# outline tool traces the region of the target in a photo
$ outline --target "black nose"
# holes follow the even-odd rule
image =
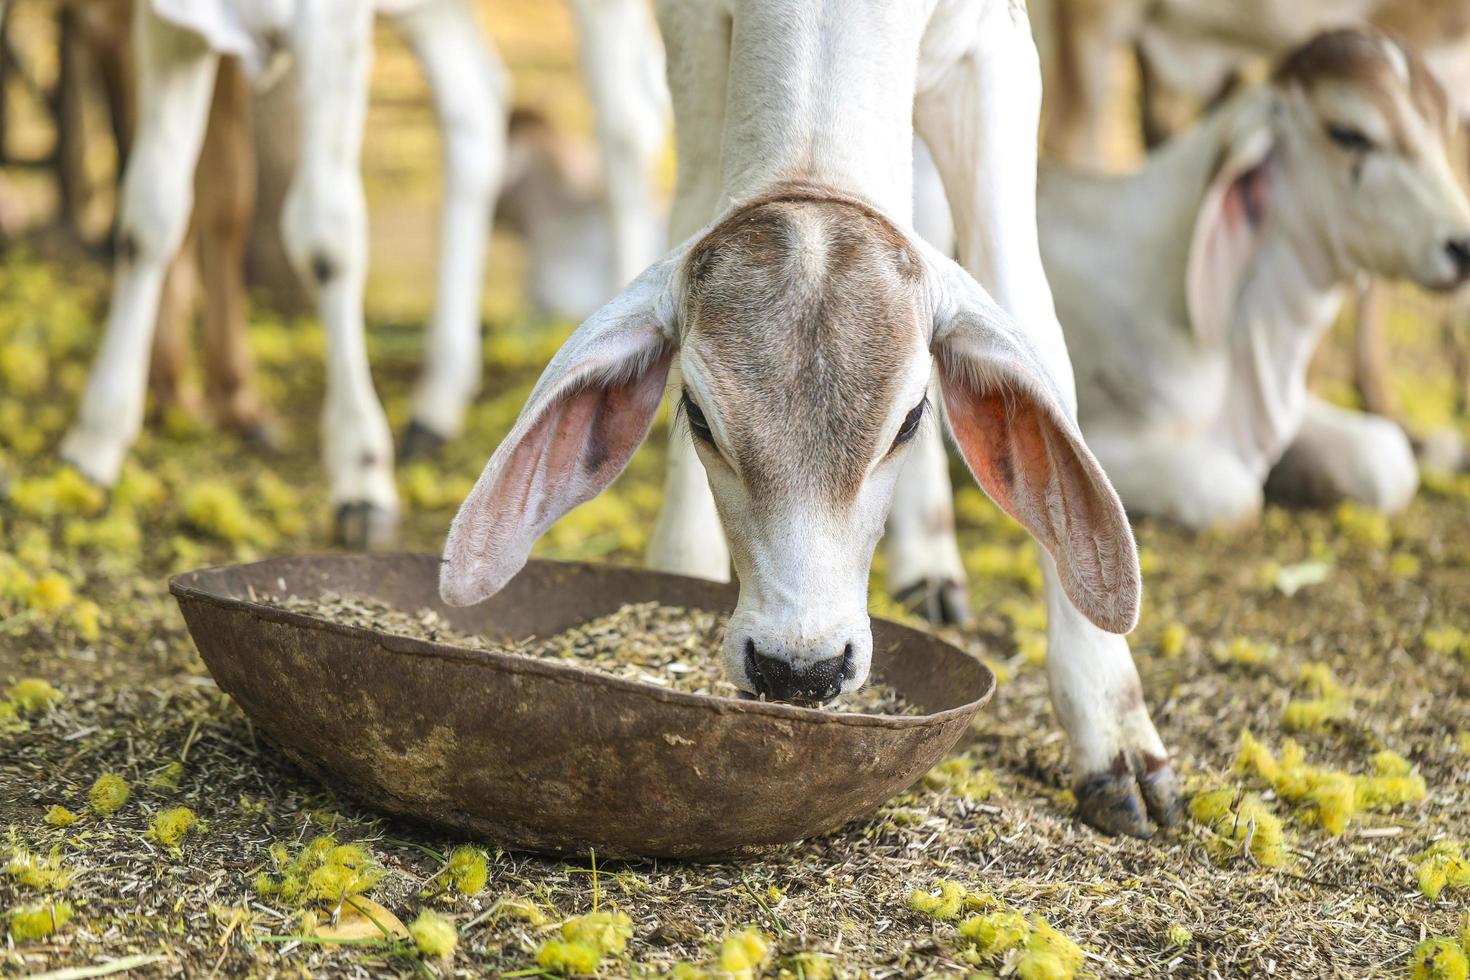
[[[1455,238],[1447,241],[1444,246],[1446,253],[1451,259],[1455,266],[1457,278],[1463,280],[1470,278],[1470,238]]]
[[[745,646],[745,666],[748,677],[759,695],[774,701],[826,702],[836,697],[841,691],[842,683],[848,676],[852,647],[849,643],[841,655],[814,662],[793,665],[790,661],[760,653],[752,640],[747,639]]]

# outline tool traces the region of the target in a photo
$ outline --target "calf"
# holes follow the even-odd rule
[[[1311,353],[1336,316],[1344,287],[1360,272],[1410,279],[1430,289],[1451,289],[1470,277],[1470,207],[1452,172],[1446,149],[1457,117],[1421,57],[1386,36],[1362,29],[1322,34],[1284,59],[1269,82],[1239,95],[1155,154],[1137,174],[1103,179],[1043,168],[1040,184],[1041,245],[1069,346],[1085,369],[1079,373],[1080,419],[1088,440],[1132,514],[1158,514],[1193,527],[1238,523],[1257,514],[1267,473],[1280,464],[1272,485],[1296,500],[1319,503],[1349,498],[1390,512],[1405,505],[1417,486],[1417,470],[1405,435],[1387,420],[1330,406],[1306,393],[1306,369]]]
[[[512,431],[495,452],[455,520],[445,546],[440,592],[450,604],[475,603],[496,592],[522,567],[535,541],[560,515],[606,488],[644,439],[667,386],[679,405],[665,509],[654,542],[655,565],[725,577],[732,560],[741,592],[723,644],[728,675],[743,691],[782,700],[824,701],[861,685],[867,678],[872,641],[866,609],[869,566],[891,504],[904,510],[948,494],[943,452],[931,452],[941,408],[928,397],[933,374],[952,434],[981,485],[1044,547],[1053,701],[1069,736],[1082,817],[1109,831],[1144,835],[1176,813],[1178,797],[1168,757],[1148,715],[1124,634],[1138,617],[1139,579],[1135,546],[1123,509],[1075,425],[1073,375],[1040,261],[1033,201],[1040,74],[1023,6],[1015,0],[920,0],[901,4],[819,0],[661,0],[658,6],[674,103],[679,170],[671,238],[681,243],[578,329],[546,369]],[[976,279],[911,233],[912,135],[915,125],[930,145],[954,206],[960,253]],[[959,572],[938,552],[926,558],[936,588]]]
[[[133,13],[138,88],[137,133],[123,181],[118,227],[118,258],[105,334],[76,421],[61,446],[62,456],[99,484],[112,484],[142,423],[150,346],[166,268],[184,236],[191,206],[192,175],[199,156],[220,56],[238,55],[257,76],[285,53],[296,59],[301,108],[301,157],[281,221],[288,251],[301,276],[313,284],[328,340],[327,392],[323,420],[323,450],[340,541],[359,546],[390,537],[397,511],[392,439],[369,372],[362,319],[362,292],[366,271],[366,217],[358,161],[365,116],[375,5],[388,14],[424,67],[444,133],[445,182],[436,309],[428,332],[426,368],[413,396],[408,448],[424,451],[456,432],[479,380],[479,307],[487,225],[504,158],[504,71],[475,24],[466,0],[137,0]],[[647,170],[662,137],[662,93],[648,81],[661,59],[640,0],[580,0],[573,4],[584,34],[584,70],[591,79],[607,166],[619,172],[608,183],[621,270],[643,266],[653,246],[643,239],[648,204]]]

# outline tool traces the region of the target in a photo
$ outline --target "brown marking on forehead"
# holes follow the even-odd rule
[[[1345,83],[1353,86],[1379,109],[1393,131],[1395,140],[1401,150],[1412,153],[1413,145],[1407,134],[1407,121],[1402,117],[1405,100],[1441,138],[1447,138],[1454,122],[1447,94],[1417,51],[1386,34],[1366,29],[1341,29],[1320,34],[1288,55],[1275,70],[1274,77],[1279,84],[1296,83],[1309,90],[1325,82]],[[1402,67],[1407,69],[1407,81],[1389,50],[1389,44],[1402,55]]]
[[[918,318],[923,315],[921,259],[907,238],[878,211],[859,201],[819,187],[793,183],[734,211],[693,248],[687,262],[684,301],[685,346],[697,351],[707,368],[706,382],[730,441],[723,449],[734,454],[752,498],[759,506],[790,492],[808,493],[839,503],[853,500],[873,459],[887,448],[878,443],[919,332]]]

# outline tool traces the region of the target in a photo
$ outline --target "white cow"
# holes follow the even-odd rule
[[[1079,361],[1080,420],[1088,441],[1132,513],[1161,515],[1194,527],[1235,524],[1255,517],[1272,467],[1272,489],[1299,502],[1322,503],[1350,499],[1391,512],[1407,504],[1417,485],[1417,467],[1404,432],[1386,419],[1333,407],[1307,394],[1306,371],[1311,355],[1337,314],[1344,289],[1362,272],[1408,279],[1437,291],[1456,287],[1470,278],[1470,209],[1447,156],[1457,119],[1443,90],[1418,54],[1366,28],[1327,32],[1287,56],[1270,82],[1247,91],[1204,118],[1194,130],[1161,148],[1138,173],[1118,178],[1087,177],[1043,167],[1040,189],[1042,249],[1069,345]]]
[[[1139,572],[1127,515],[1076,427],[1072,370],[1040,261],[1034,208],[1040,77],[1024,7],[1018,0],[915,0],[901,4],[836,0],[662,0],[658,7],[674,103],[679,170],[671,238],[680,244],[577,330],[547,368],[510,434],[495,452],[453,524],[445,548],[440,591],[451,604],[475,603],[496,592],[522,567],[536,539],[563,513],[606,488],[644,439],[666,387],[673,389],[686,423],[675,432],[669,493],[652,556],[659,567],[725,577],[732,560],[741,588],[724,647],[729,676],[742,690],[780,699],[825,700],[865,682],[871,653],[866,586],[871,558],[891,507],[943,499],[934,534],[949,510],[943,454],[914,448],[938,437],[938,409],[926,396],[935,377],[953,435],[979,481],[1042,544],[1049,616],[1049,668],[1055,707],[1070,738],[1082,817],[1110,831],[1144,835],[1176,813],[1179,796],[1166,751],[1150,720],[1125,638],[1139,611]],[[964,271],[911,233],[912,134],[916,126],[932,149],[953,204]],[[937,550],[925,558],[936,582],[956,572]]]

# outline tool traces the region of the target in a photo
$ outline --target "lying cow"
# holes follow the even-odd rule
[[[1433,290],[1453,289],[1470,277],[1470,206],[1456,181],[1446,151],[1457,119],[1444,92],[1418,55],[1386,36],[1364,29],[1324,33],[1284,58],[1268,83],[1248,90],[1206,117],[1195,130],[1163,147],[1135,175],[1100,179],[1043,167],[1039,192],[1043,255],[1071,352],[1078,362],[1079,417],[1088,441],[1132,513],[1161,515],[1194,527],[1239,523],[1258,513],[1268,472],[1285,495],[1312,504],[1348,499],[1391,512],[1406,505],[1418,485],[1414,457],[1403,432],[1387,420],[1330,406],[1306,392],[1306,367],[1316,345],[1335,319],[1344,288],[1360,272],[1410,279]]]

